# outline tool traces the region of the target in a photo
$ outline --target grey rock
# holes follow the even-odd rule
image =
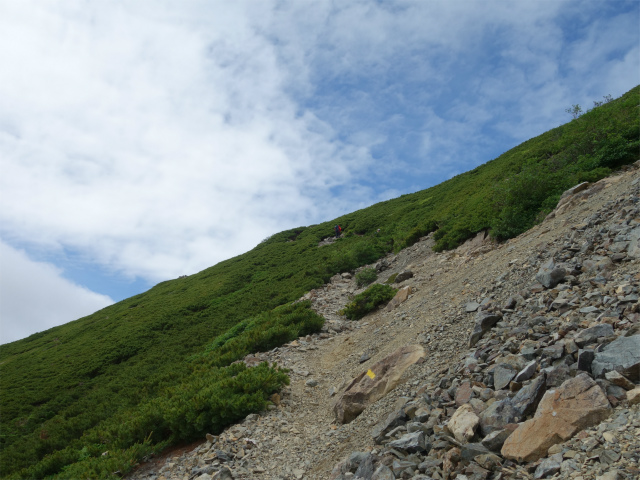
[[[601,352],[596,352],[592,364],[592,372],[595,377],[602,377],[609,371],[615,370],[630,380],[635,382],[640,380],[640,334],[628,337],[620,337],[615,340],[604,347]]]
[[[374,469],[373,456],[369,453],[360,463],[354,475],[354,479],[359,479],[370,480],[374,473]]]
[[[370,480],[395,480],[395,476],[390,468],[384,465],[380,465],[375,471],[372,476]]]
[[[410,453],[423,452],[426,450],[426,446],[425,442],[424,433],[420,431],[415,432],[406,434],[397,440],[388,443],[387,445],[392,448],[396,448]]]
[[[392,430],[394,428],[405,423],[409,418],[403,409],[399,409],[387,415],[387,418],[379,422],[374,427],[371,433],[373,438],[376,443],[380,443],[384,438],[385,434]]]
[[[542,266],[536,275],[536,280],[546,288],[553,288],[565,278],[566,274],[566,270],[562,267],[558,267],[557,268],[552,258],[544,264]]]
[[[530,383],[519,390],[515,396],[511,400],[513,407],[519,411],[521,418],[524,418],[535,413],[535,411],[546,390],[546,381],[545,374],[542,373]]]
[[[595,351],[591,349],[587,349],[585,350],[579,350],[578,355],[578,359],[577,366],[579,371],[584,371],[591,374],[591,368],[593,360],[595,356]]]
[[[546,382],[547,387],[557,387],[561,385],[567,380],[572,377],[570,368],[565,364],[561,364],[554,367],[550,367],[547,371]]]
[[[474,301],[472,302],[467,303],[465,309],[467,313],[475,312],[480,306],[480,304]]]
[[[516,383],[521,383],[532,378],[536,371],[537,367],[537,363],[534,359],[525,365],[525,367],[514,377],[513,381],[518,382]]]
[[[494,387],[496,390],[500,390],[508,386],[512,379],[516,376],[517,372],[514,367],[505,363],[497,365],[493,371],[494,375]]]
[[[478,313],[475,318],[475,323],[474,330],[470,338],[469,342],[469,346],[472,347],[481,339],[483,335],[497,323],[502,319],[502,314],[490,313]]]
[[[461,446],[461,457],[465,460],[469,461],[473,460],[476,456],[491,453],[489,449],[480,443],[469,443]]]
[[[520,410],[513,406],[509,398],[504,399],[493,403],[479,415],[480,421],[480,429],[483,436],[485,436],[494,431],[503,429],[506,424],[513,423],[517,423],[521,417]]]
[[[513,431],[506,429],[502,429],[500,430],[496,430],[488,434],[481,442],[485,447],[492,451],[499,451],[506,440]]]
[[[534,475],[534,479],[541,479],[546,478],[560,471],[561,465],[563,461],[563,457],[562,453],[557,453],[543,460],[538,466],[535,471]]]
[[[585,347],[584,346],[596,343],[597,339],[601,337],[607,337],[613,335],[614,333],[613,327],[610,324],[604,323],[583,330],[578,333],[574,339],[575,343],[581,348]]]
[[[229,468],[225,467],[223,467],[223,468],[214,475],[213,474],[212,480],[233,480],[233,476]]]

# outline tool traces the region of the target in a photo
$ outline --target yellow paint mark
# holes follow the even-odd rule
[[[374,379],[376,375],[369,369],[367,372],[367,375],[372,379]]]

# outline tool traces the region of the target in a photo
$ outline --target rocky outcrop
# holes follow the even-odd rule
[[[402,375],[407,368],[423,358],[425,354],[424,348],[419,345],[410,345],[399,349],[375,364],[355,378],[351,382],[339,396],[333,407],[336,419],[340,423],[348,423],[352,421],[370,404],[381,398],[396,387]]]

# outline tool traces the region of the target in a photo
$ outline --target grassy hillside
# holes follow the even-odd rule
[[[0,472],[7,478],[46,478],[109,477],[116,471],[124,472],[142,456],[157,448],[220,431],[224,426],[266,406],[269,395],[288,382],[285,372],[267,364],[252,370],[233,362],[251,351],[268,350],[291,339],[319,330],[323,321],[304,303],[288,305],[307,291],[325,283],[331,275],[370,263],[388,252],[401,250],[432,230],[436,232],[437,250],[452,248],[481,230],[488,230],[498,239],[510,238],[528,229],[552,210],[564,189],[585,180],[594,181],[639,158],[639,123],[640,86],[619,98],[596,108],[574,120],[526,142],[483,165],[432,188],[383,202],[327,222],[278,233],[248,252],[189,277],[163,282],[146,292],[106,308],[91,315],[0,347]],[[320,249],[317,242],[333,234],[333,224],[340,223],[345,231],[344,238]]]

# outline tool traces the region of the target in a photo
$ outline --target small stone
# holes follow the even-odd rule
[[[561,453],[557,453],[543,460],[540,464],[536,469],[534,475],[534,479],[539,479],[546,478],[560,471],[561,465],[563,458]]]
[[[309,387],[315,387],[318,385],[318,381],[314,379],[310,379],[305,382],[305,384]]]

